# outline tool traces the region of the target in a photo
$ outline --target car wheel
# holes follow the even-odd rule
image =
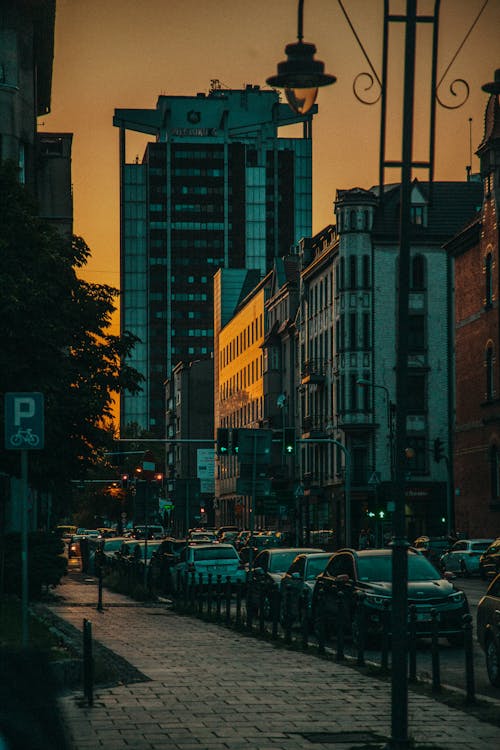
[[[485,651],[487,673],[491,684],[496,687],[500,687],[500,651],[498,646],[491,636],[487,641]]]

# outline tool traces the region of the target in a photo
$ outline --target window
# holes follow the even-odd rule
[[[368,349],[370,346],[370,313],[363,313],[363,349]]]
[[[353,411],[358,409],[358,391],[360,387],[357,382],[357,374],[351,374],[349,378],[350,382],[350,407]]]
[[[499,459],[498,446],[492,445],[490,449],[490,483],[491,499],[498,500],[500,496],[500,491],[499,470],[500,464]]]
[[[425,348],[425,316],[421,314],[411,314],[408,319],[408,347],[410,353],[417,352],[422,352]]]
[[[425,290],[425,261],[423,255],[416,255],[411,262],[411,290]]]
[[[426,377],[424,373],[415,373],[408,376],[408,412],[411,414],[423,414],[426,410]]]
[[[350,349],[357,349],[357,317],[356,313],[349,313],[349,325]]]
[[[406,443],[408,448],[413,451],[412,457],[407,458],[406,464],[409,474],[425,474],[428,470],[428,452],[426,449],[427,443],[425,437],[407,436]]]
[[[491,307],[492,303],[493,294],[492,279],[492,256],[491,252],[486,254],[484,267],[485,271],[485,304],[486,308]]]
[[[427,226],[427,207],[424,205],[411,205],[411,222],[416,225],[421,226]]]
[[[493,346],[489,343],[486,350],[485,366],[486,364],[486,399],[489,401],[493,399],[494,395],[494,361]]]
[[[357,258],[355,255],[351,255],[349,260],[350,268],[350,289],[357,289]]]
[[[370,286],[370,256],[365,254],[362,258],[362,285],[364,289],[368,289]]]

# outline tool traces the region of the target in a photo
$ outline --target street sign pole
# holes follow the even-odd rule
[[[22,578],[22,644],[23,648],[27,648],[29,639],[28,634],[28,461],[27,450],[21,450],[21,538]]]

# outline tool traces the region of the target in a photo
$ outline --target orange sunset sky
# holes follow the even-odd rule
[[[265,79],[275,72],[277,62],[284,59],[284,45],[297,39],[297,0],[57,0],[52,98],[52,113],[39,119],[39,130],[73,132],[74,231],[85,238],[93,253],[83,276],[90,281],[119,286],[119,206],[118,131],[112,124],[114,108],[154,108],[159,94],[192,95],[209,90],[211,79],[218,79],[223,87],[240,88],[249,83],[265,86]],[[304,7],[304,41],[316,43],[318,59],[325,61],[326,71],[337,76],[337,84],[319,91],[319,112],[313,124],[313,232],[317,232],[333,220],[332,206],[337,190],[358,186],[367,188],[378,182],[379,106],[364,106],[356,100],[352,90],[354,77],[369,68],[336,0],[306,0]],[[448,103],[453,100],[447,85],[455,78],[466,78],[470,87],[470,98],[460,110],[437,109],[436,180],[462,180],[470,160],[470,128],[473,152],[481,142],[486,94],[480,90],[483,83],[493,80],[494,70],[499,67],[500,0],[490,0],[441,87],[440,96]],[[441,0],[438,78],[442,75],[481,8],[485,0]],[[383,0],[342,0],[378,74],[381,66]],[[391,146],[387,158],[400,158],[402,53],[401,39],[392,35],[389,62],[391,73]],[[415,129],[419,135],[415,157],[426,159],[425,140],[429,120],[426,99],[416,97]],[[417,80],[425,80],[430,56],[429,33],[419,32]],[[128,136],[128,158],[142,157],[145,139]],[[391,10],[404,10],[405,2],[391,2]],[[472,156],[472,171],[478,171],[478,159]],[[432,5],[421,2],[421,13]],[[395,174],[386,181],[398,181]]]

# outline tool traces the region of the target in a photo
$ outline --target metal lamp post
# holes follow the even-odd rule
[[[390,476],[391,484],[394,480],[394,425],[393,418],[396,410],[396,406],[391,400],[388,387],[382,384],[378,384],[363,378],[359,378],[356,384],[366,387],[377,388],[383,390],[385,395],[387,418],[387,424],[389,443]]]
[[[376,81],[380,87],[381,115],[380,140],[380,186],[383,190],[385,168],[399,168],[401,176],[400,199],[396,378],[396,400],[394,480],[393,484],[395,508],[393,513],[392,568],[393,584],[392,613],[391,726],[391,739],[388,747],[392,750],[401,750],[409,748],[407,667],[408,655],[407,632],[407,592],[408,568],[405,514],[405,456],[407,423],[409,296],[411,198],[411,178],[413,168],[426,169],[432,186],[434,167],[435,113],[438,89],[444,77],[437,82],[438,25],[440,0],[434,0],[434,12],[423,15],[417,15],[417,0],[406,0],[406,14],[390,14],[389,0],[384,0],[382,75],[380,81],[361,43],[360,46],[372,72],[359,75],[368,77],[371,86]],[[285,89],[286,96],[293,109],[305,114],[307,105],[315,102],[317,87],[335,83],[336,77],[325,74],[323,63],[314,60],[315,45],[303,43],[303,0],[298,1],[298,42],[286,47],[287,60],[278,64],[278,74],[267,79],[268,85]],[[389,27],[390,23],[405,24],[405,48],[401,159],[393,160],[386,159],[387,81]],[[433,31],[430,82],[429,155],[427,161],[414,161],[413,156],[414,103],[417,24],[431,25]],[[360,96],[356,89],[360,76],[355,79],[354,93],[362,103],[371,104]],[[460,82],[465,88],[468,97],[468,87],[465,81],[458,79],[449,87],[455,96],[453,85]],[[453,108],[461,106],[464,102],[449,106],[439,100],[444,107]],[[344,7],[339,0],[339,5],[347,18]],[[306,89],[312,89],[311,93],[306,96]]]

